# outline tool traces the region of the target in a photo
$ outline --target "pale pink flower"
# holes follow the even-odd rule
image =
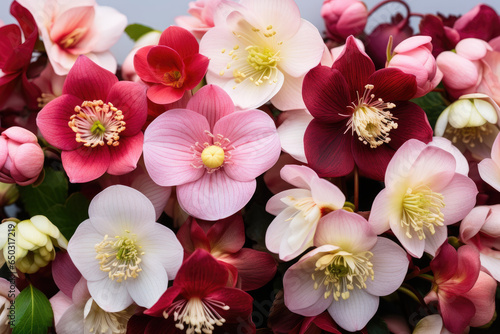
[[[346,330],[353,331],[361,330],[377,311],[379,303],[379,296],[385,296],[395,291],[402,283],[407,271],[409,261],[403,249],[391,240],[381,237],[377,237],[366,220],[357,214],[341,210],[337,210],[324,217],[318,226],[314,240],[314,244],[317,248],[304,255],[299,261],[288,269],[283,278],[285,304],[292,312],[305,316],[315,316],[327,310],[337,324]]]
[[[358,35],[362,33],[366,25],[368,17],[368,10],[364,2],[357,0],[324,0],[321,10],[321,15],[325,21],[327,36],[332,39],[338,42],[344,42],[349,35]]]
[[[461,220],[468,214],[475,204],[478,191],[473,181],[466,176],[457,172],[457,164],[453,155],[440,148],[425,144],[417,140],[411,139],[400,147],[388,165],[385,176],[385,188],[378,194],[373,203],[369,221],[377,234],[381,234],[390,228],[406,250],[414,257],[420,258],[424,251],[434,256],[436,251],[443,243],[447,236],[447,225],[453,224]]]
[[[255,178],[273,166],[278,159],[280,152],[280,144],[274,122],[267,114],[259,110],[248,110],[235,112],[233,103],[227,94],[218,86],[209,85],[200,89],[188,102],[186,109],[175,109],[169,110],[157,117],[145,130],[144,157],[146,168],[154,182],[162,186],[176,186],[177,198],[181,207],[192,216],[207,220],[218,220],[234,214],[246,205],[255,191],[256,185]]]
[[[90,294],[99,307],[108,312],[118,312],[125,309],[134,302],[140,306],[148,308],[154,305],[167,288],[169,280],[173,279],[182,263],[183,255],[182,247],[172,231],[166,227],[155,222],[156,217],[153,205],[143,194],[136,190],[125,186],[117,185],[107,188],[94,197],[89,206],[89,218],[80,224],[69,242],[68,252],[73,262],[86,280]]]
[[[198,0],[189,2],[189,8],[188,10],[189,16],[177,16],[175,19],[175,23],[179,26],[191,32],[197,39],[201,39],[208,30],[214,26],[214,13],[217,7],[223,0]]]
[[[245,109],[258,107],[270,100],[280,110],[300,109],[304,107],[301,90],[304,75],[312,68],[319,64],[323,54],[324,44],[317,28],[307,21],[301,19],[299,9],[293,0],[270,1],[266,0],[242,0],[239,4],[227,2],[224,6],[219,6],[216,15],[215,26],[204,35],[200,43],[200,53],[210,58],[206,82],[219,85],[228,93],[238,108]]]
[[[266,234],[266,246],[272,253],[278,253],[281,260],[288,261],[299,255],[313,245],[313,241],[317,227],[323,217],[332,211],[341,209],[345,202],[345,196],[336,186],[324,179],[319,178],[313,170],[306,166],[286,165],[281,170],[282,179],[298,188],[283,191],[273,196],[266,205],[266,210],[276,216],[268,228]]]
[[[498,191],[500,191],[500,134],[498,134],[493,144],[491,151],[491,159],[489,158],[484,159],[478,164],[478,168],[481,179],[483,180]]]
[[[444,327],[443,321],[442,317],[438,314],[433,314],[423,318],[419,321],[414,329],[413,334],[426,334],[430,333],[441,334],[453,334]],[[469,331],[463,332],[465,333]]]
[[[415,75],[417,83],[417,91],[414,98],[420,97],[425,95],[434,89],[440,82],[443,76],[442,72],[437,67],[435,58],[432,54],[432,46],[431,42],[432,38],[429,36],[412,36],[399,43],[394,49],[394,55],[385,67],[392,67],[397,68],[406,73]]]
[[[109,50],[112,45],[116,43],[122,34],[127,24],[127,17],[110,7],[97,5],[95,0],[80,0],[70,1],[48,0],[19,0],[18,2],[32,13],[39,29],[47,54],[56,74],[61,75],[66,75],[74,64],[78,56],[82,54],[87,56],[99,65],[112,72],[116,72],[117,62]]]

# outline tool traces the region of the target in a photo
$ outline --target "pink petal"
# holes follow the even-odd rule
[[[393,51],[396,53],[404,53],[412,50],[431,42],[432,38],[433,37],[427,36],[413,36],[411,37],[406,39],[400,43],[395,47]]]
[[[37,137],[30,131],[24,128],[17,126],[11,126],[2,132],[2,136],[6,137],[12,140],[16,141],[20,143],[34,143],[34,144],[38,143]]]
[[[440,191],[444,198],[445,207],[440,210],[444,215],[444,224],[449,225],[457,222],[463,219],[472,209],[475,205],[476,199],[478,192],[476,185],[471,179],[461,174],[456,173],[454,177],[446,187]]]
[[[58,15],[56,20],[55,20],[50,28],[50,37],[55,43],[60,44],[62,41],[62,39],[71,34],[74,30],[78,28],[87,30],[94,20],[95,10],[95,6],[77,6],[69,9]],[[82,53],[87,53],[91,50],[82,50],[81,54]]]
[[[36,177],[39,175],[43,168],[44,158],[44,154],[39,144],[28,143],[20,146],[19,147],[14,157],[12,157],[12,162],[18,174],[19,173],[22,178],[28,178],[28,179]],[[11,175],[16,179],[18,178],[13,172],[11,168]]]
[[[144,159],[147,170],[153,180],[158,184],[164,186],[169,186],[178,185],[191,182],[197,180],[206,172],[204,168],[195,168],[191,166],[193,159],[193,153],[190,148],[197,142],[201,144],[205,142],[210,142],[210,138],[203,132],[210,129],[205,117],[193,111],[182,109],[174,109],[166,112],[155,119],[146,129],[144,141]]]
[[[484,270],[490,274],[495,280],[500,281],[500,259],[480,253],[480,257],[482,268],[482,270]]]
[[[82,146],[72,151],[63,151],[61,154],[61,159],[65,170],[69,178],[71,183],[85,183],[96,179],[103,175],[109,167],[110,161],[110,152],[107,146],[92,148],[88,148],[84,146]]]
[[[454,157],[449,153],[436,147],[429,146],[422,151],[414,162],[410,172],[411,183],[416,185],[423,184],[429,185],[433,191],[439,192],[451,182],[455,175],[456,161]]]
[[[147,97],[153,102],[157,104],[170,104],[175,102],[181,99],[184,95],[185,90],[181,88],[176,88],[171,86],[167,86],[162,84],[154,84],[153,86],[149,87],[147,93]]]
[[[68,74],[63,87],[63,94],[70,94],[80,98],[85,101],[102,100],[106,98],[111,88],[118,80],[114,74],[97,65],[85,56],[79,56]]]
[[[192,110],[197,112],[204,116],[208,121],[211,130],[219,119],[234,112],[234,105],[228,94],[218,86],[214,85],[208,85],[201,88],[189,101],[186,107],[186,109]]]
[[[183,59],[185,66],[185,72],[186,77],[183,85],[184,89],[189,90],[194,89],[202,80],[207,72],[209,62],[209,58],[203,55],[199,54],[194,55],[187,58]]]
[[[478,164],[478,168],[481,179],[498,191],[500,191],[500,168],[494,160],[486,158],[484,159]]]
[[[320,205],[324,203],[327,203],[334,206],[334,209],[341,209],[344,205],[346,199],[344,195],[337,186],[324,179],[316,178],[311,181],[311,191],[314,201]]]
[[[210,242],[212,252],[225,253],[235,253],[241,249],[245,242],[245,229],[242,216],[238,214],[233,216],[220,220],[213,225],[207,232],[207,237]]]
[[[147,106],[146,87],[141,84],[133,82],[121,81],[114,85],[109,92],[107,98],[107,102],[111,102],[114,106],[123,112],[124,120],[126,123],[125,131],[121,132],[121,136],[131,136],[138,133],[146,122],[147,114]]]
[[[457,253],[458,260],[457,269],[452,278],[440,284],[440,288],[452,294],[459,295],[463,294],[472,289],[477,280],[480,270],[481,265],[478,250],[473,246],[465,245],[458,248]],[[439,277],[439,281],[443,278]]]
[[[216,123],[213,129],[214,134],[220,134],[229,139],[231,145],[235,147],[231,152],[231,163],[223,165],[225,173],[234,180],[243,181],[251,181],[274,165],[277,161],[281,152],[279,139],[274,122],[267,114],[259,110],[242,111],[225,116]]]
[[[76,134],[68,125],[71,116],[75,114],[75,107],[82,104],[83,100],[75,96],[66,94],[51,101],[38,113],[36,121],[42,135],[50,144],[61,150],[74,150],[83,144],[76,142]]]
[[[446,241],[437,251],[434,258],[431,262],[430,267],[434,274],[436,283],[440,284],[447,281],[452,278],[455,274],[457,270],[458,264],[458,255],[456,250]]]
[[[52,263],[52,274],[54,281],[59,289],[68,297],[72,296],[73,289],[80,280],[82,276],[79,271],[73,263],[68,252],[59,252],[56,257]]]
[[[279,91],[275,96],[271,98],[271,103],[278,109],[284,111],[289,111],[306,108],[302,96],[302,88],[304,77],[304,75],[296,78],[284,73],[284,81],[283,85]]]
[[[365,219],[357,214],[340,209],[330,213],[320,219],[316,231],[314,242],[314,246],[329,245],[334,245],[349,252],[356,253],[369,250],[377,243],[377,238],[371,227]]]
[[[182,58],[186,58],[194,54],[198,53],[199,49],[198,41],[196,39],[189,31],[183,28],[174,26],[171,26],[164,30],[160,37],[158,45],[164,45],[171,48],[177,52]]]
[[[471,320],[475,313],[475,309],[474,305],[470,300],[465,298],[461,296],[456,296],[454,295],[448,298],[439,298],[439,306],[441,315],[442,315],[444,326],[448,330],[453,333],[463,333],[467,326],[469,325]]]
[[[233,180],[223,171],[217,171],[210,174],[206,173],[196,181],[177,186],[177,195],[179,203],[183,209],[191,215],[198,218],[206,220],[216,220],[228,217],[242,209],[248,202],[254,193],[256,186],[255,180],[245,182]]]
[[[470,211],[460,224],[460,239],[466,243],[477,234],[479,233],[488,218],[491,214],[491,208],[487,206],[477,206]]]
[[[372,205],[368,221],[372,228],[375,234],[379,235],[390,229],[389,220],[390,222],[390,217],[400,217],[401,213],[396,210],[395,206],[391,206],[391,194],[386,188],[379,192],[375,198]]]
[[[160,217],[170,197],[172,188],[170,187],[164,187],[160,186],[153,181],[144,169],[144,174],[134,177],[132,182],[130,186],[138,190],[145,195],[151,201],[155,208],[156,216],[157,220]]]
[[[376,296],[382,296],[389,295],[400,287],[404,279],[407,272],[409,261],[406,252],[398,245],[389,239],[378,237],[375,245],[370,251],[374,254],[370,261],[373,265],[374,275],[374,281],[369,278],[365,282],[367,286],[366,292]]]
[[[379,297],[372,295],[365,291],[360,289],[351,291],[349,298],[345,300],[340,299],[340,300],[331,304],[328,310],[334,321],[341,327],[351,332],[355,332],[364,328],[368,322],[375,314],[378,308],[379,302]]]
[[[448,229],[444,226],[437,226],[435,228],[435,232],[433,235],[428,229],[424,230],[425,238],[425,242],[424,251],[432,256],[434,256],[437,250],[446,240],[448,236]]]
[[[4,165],[7,160],[8,156],[9,156],[9,152],[6,138],[4,136],[0,136],[0,169],[3,168]]]
[[[281,125],[277,128],[281,144],[282,150],[298,160],[305,163],[307,162],[305,155],[304,144],[304,137],[307,127],[313,118],[306,110],[291,110],[286,112],[288,116]]]
[[[122,175],[130,172],[136,169],[138,160],[142,154],[144,135],[139,131],[136,135],[129,137],[124,137],[120,138],[119,145],[115,147],[113,146],[109,148],[110,158],[110,163],[107,172],[112,175]]]
[[[417,158],[420,154],[426,147],[424,143],[415,139],[410,139],[403,144],[397,151],[388,165],[387,168],[384,181],[387,188],[393,188],[404,179],[408,178],[411,168]]]
[[[479,327],[485,325],[491,321],[495,312],[495,293],[497,286],[497,282],[489,275],[481,271],[474,286],[470,291],[466,292],[463,296],[473,302],[476,310],[476,312],[470,322],[470,327]]]
[[[437,67],[443,72],[443,81],[445,85],[452,89],[457,90],[467,89],[476,85],[478,78],[478,71],[473,62],[450,51],[444,51],[436,59]]]
[[[97,53],[107,51],[120,39],[127,24],[127,17],[123,14],[119,12],[114,8],[106,6],[95,6],[95,18],[89,34],[93,35],[93,38],[89,40],[89,43],[92,47],[93,52]]]
[[[410,239],[406,234],[406,229],[401,224],[401,218],[397,219],[390,219],[390,226],[392,231],[406,251],[413,257],[418,258],[422,257],[424,251],[425,243],[425,239],[420,240],[414,230],[410,228],[410,234],[413,236]]]
[[[280,172],[281,178],[288,183],[298,188],[311,189],[311,184],[314,179],[318,178],[317,174],[310,168],[306,166],[292,165],[285,165]]]
[[[134,57],[134,68],[137,74],[143,81],[153,83],[159,82],[156,76],[152,71],[149,65],[147,60],[147,56],[149,52],[155,46],[151,45],[149,46],[145,46],[139,49],[136,53]]]

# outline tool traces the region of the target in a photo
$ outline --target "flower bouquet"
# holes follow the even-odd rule
[[[0,332],[18,334],[74,333],[299,334],[340,333],[497,333],[500,329],[495,306],[500,269],[500,20],[496,10],[481,3],[460,17],[414,13],[403,0],[385,0],[370,9],[359,0],[325,0],[320,13],[327,27],[323,32],[302,17],[294,0],[200,0],[189,3],[188,15],[176,18],[175,24],[162,31],[139,24],[127,24],[126,16],[93,0],[15,0],[9,9],[17,24],[0,25],[0,200],[2,219],[0,226]],[[366,22],[388,3],[399,3],[405,10],[368,32]],[[120,67],[109,49],[125,32],[136,44]],[[418,28],[409,24],[410,17],[419,19]]]

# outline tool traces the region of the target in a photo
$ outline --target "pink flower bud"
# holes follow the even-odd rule
[[[321,9],[321,15],[325,22],[328,37],[338,42],[345,42],[345,39],[350,35],[358,35],[363,32],[368,18],[368,11],[366,6],[362,1],[354,0],[325,0]]]
[[[437,68],[436,61],[432,54],[432,46],[431,42],[432,38],[428,36],[413,36],[398,44],[394,50],[395,55],[390,60],[386,67],[392,67],[397,68],[408,74],[412,74],[415,75],[417,84],[417,91],[414,98],[424,96],[435,88],[439,83],[443,76],[442,72]]]
[[[31,184],[35,182],[43,168],[44,158],[44,154],[40,146],[37,141],[37,137],[32,132],[20,127],[15,126],[9,128],[2,133],[0,137],[0,182],[9,183],[16,183],[22,186]]]

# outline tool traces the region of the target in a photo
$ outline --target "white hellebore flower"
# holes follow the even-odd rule
[[[288,110],[305,108],[301,95],[303,78],[308,71],[319,64],[323,55],[324,45],[319,31],[309,22],[301,19],[299,9],[293,0],[241,0],[239,4],[230,2],[219,5],[214,15],[214,27],[207,32],[200,41],[200,53],[210,58],[207,76],[207,83],[220,85],[230,96],[238,108],[247,109],[258,107],[270,100],[279,110]]]
[[[69,242],[68,251],[72,261],[88,282],[88,289],[95,302],[106,312],[117,312],[123,310],[134,302],[140,306],[150,308],[166,290],[169,280],[174,278],[183,261],[183,249],[173,232],[166,227],[155,222],[155,210],[148,198],[135,189],[120,185],[116,185],[107,188],[93,198],[89,208],[89,219],[82,222]]]

